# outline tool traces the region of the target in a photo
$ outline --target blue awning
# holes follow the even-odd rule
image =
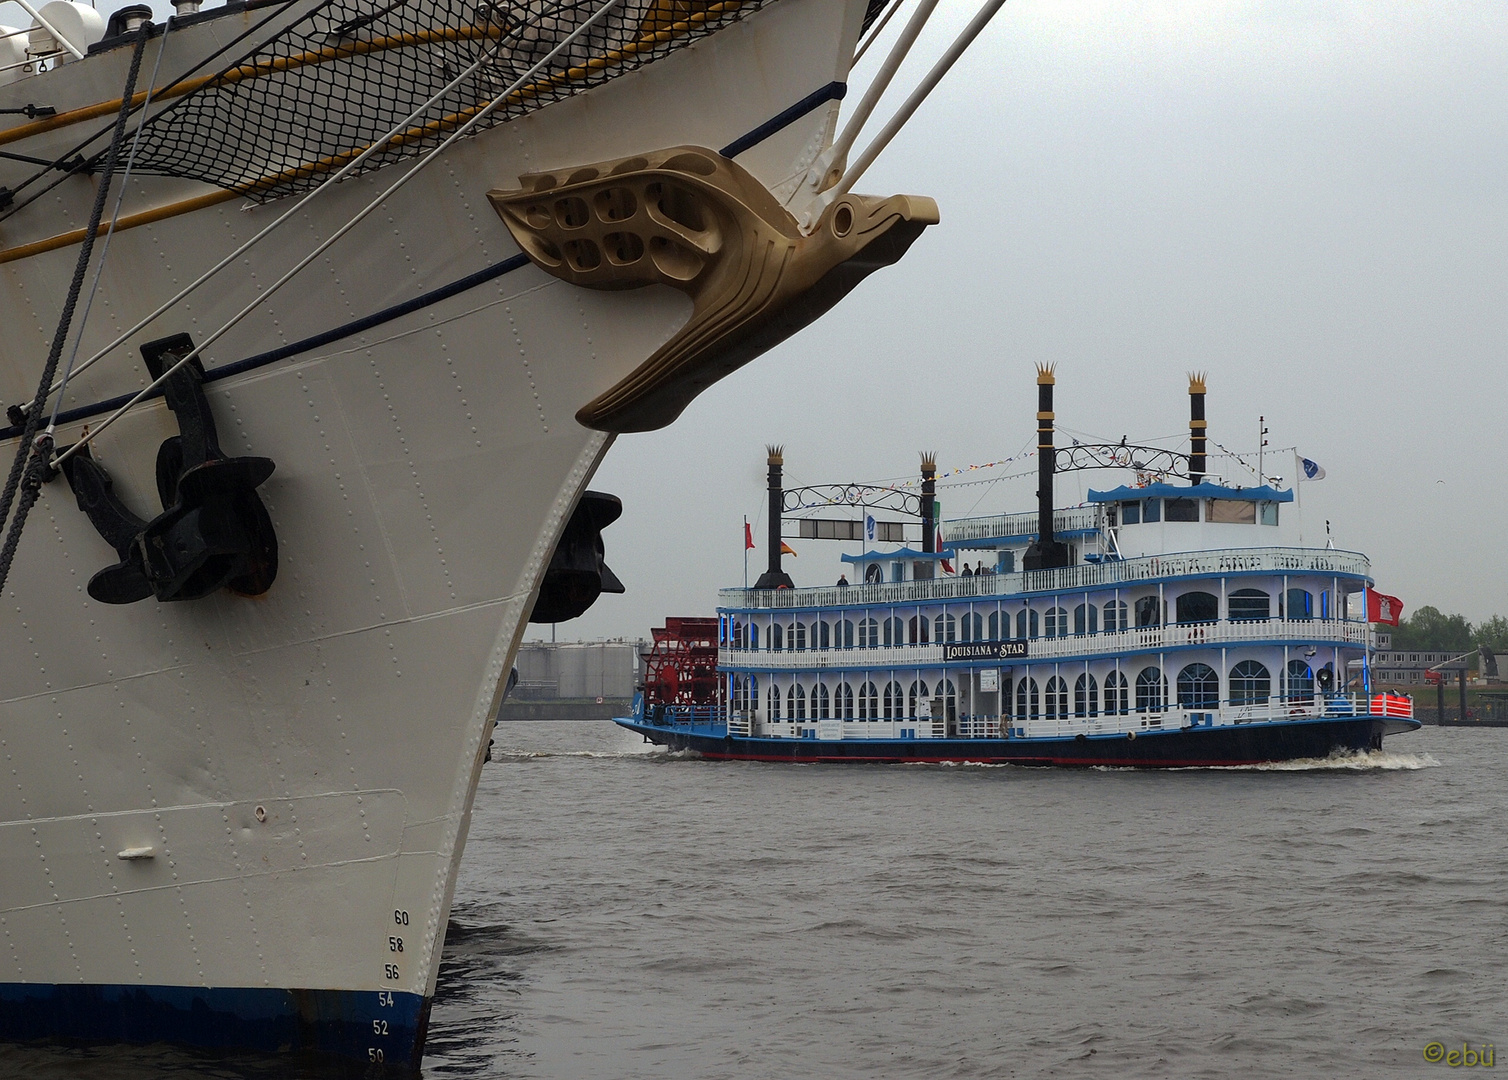
[[[842,562],[856,563],[903,559],[941,560],[946,559],[951,560],[955,555],[955,551],[951,549],[938,552],[924,552],[908,548],[903,548],[890,552],[882,552],[872,551],[858,556],[845,553],[840,556]]]
[[[1248,488],[1232,488],[1210,483],[1188,486],[1181,486],[1163,483],[1155,483],[1144,487],[1123,486],[1107,491],[1088,491],[1088,501],[1095,503],[1130,501],[1148,498],[1205,498],[1270,502],[1287,502],[1295,500],[1292,491],[1277,490],[1267,485]]]

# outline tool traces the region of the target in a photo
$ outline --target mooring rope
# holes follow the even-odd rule
[[[13,464],[0,500],[0,524],[10,520],[4,544],[0,549],[0,591],[4,588],[29,513],[39,496],[41,485],[51,476],[52,436],[37,437],[44,418],[44,408],[71,326],[74,312],[90,262],[93,246],[106,205],[119,152],[124,140],[134,92],[151,26],[148,20],[139,29],[119,114],[70,287],[36,393],[27,415]]]

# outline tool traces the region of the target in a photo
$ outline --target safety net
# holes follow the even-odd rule
[[[309,189],[349,163],[443,90],[441,98],[357,168],[360,173],[424,153],[481,112],[523,78],[524,82],[470,129],[474,131],[502,123],[637,69],[753,13],[777,0],[619,0],[583,30],[605,0],[322,0],[308,12],[220,70],[183,82],[168,92],[174,97],[146,125],[134,167],[136,171],[205,181],[263,202]],[[525,80],[531,69],[567,40],[559,54]]]

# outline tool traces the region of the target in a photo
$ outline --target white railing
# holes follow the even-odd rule
[[[944,544],[1012,537],[1035,536],[1038,532],[1039,515],[1035,512],[1027,512],[958,519],[944,522],[941,527]],[[1102,511],[1098,505],[1054,511],[1053,526],[1056,533],[1096,531],[1101,527]]]
[[[1028,640],[1026,657],[994,661],[979,659],[959,662],[975,666],[1013,666],[1108,654],[1125,654],[1197,646],[1217,647],[1241,643],[1296,642],[1364,647],[1369,632],[1367,623],[1338,620],[1271,620],[1168,625],[1113,632]],[[721,648],[718,661],[720,669],[760,671],[911,668],[934,666],[944,663],[944,644],[934,643],[864,649],[752,650]]]
[[[1029,594],[1049,594],[1151,581],[1238,573],[1321,574],[1366,578],[1370,576],[1370,561],[1360,553],[1326,549],[1269,547],[1215,550],[1152,556],[1046,570],[836,587],[767,590],[724,589],[719,592],[719,607],[744,611],[767,609],[780,610],[843,606],[872,606],[980,597],[1003,598]]]
[[[1330,694],[1303,701],[1273,698],[1263,703],[1235,706],[1228,704],[1215,710],[1177,709],[1159,713],[1136,713],[1090,717],[1073,716],[1056,718],[1040,716],[1006,721],[1014,733],[1030,738],[1071,737],[1078,735],[1140,733],[1188,728],[1233,726],[1247,724],[1371,715],[1413,718],[1413,701],[1397,695]]]

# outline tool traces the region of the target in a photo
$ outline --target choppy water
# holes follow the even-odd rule
[[[1427,1043],[1508,1046],[1508,832],[1508,730],[1430,729],[1388,740],[1388,751],[1349,761],[1235,770],[1069,772],[1008,767],[820,766],[714,763],[664,754],[605,724],[527,722],[498,729],[498,759],[484,775],[450,929],[425,1074],[431,1078],[1079,1077],[1420,1077],[1451,1071],[1422,1058]],[[99,1075],[107,1056],[8,1051],[0,1059],[33,1077]],[[165,1057],[109,1056],[109,1075],[244,1075],[246,1070]]]

